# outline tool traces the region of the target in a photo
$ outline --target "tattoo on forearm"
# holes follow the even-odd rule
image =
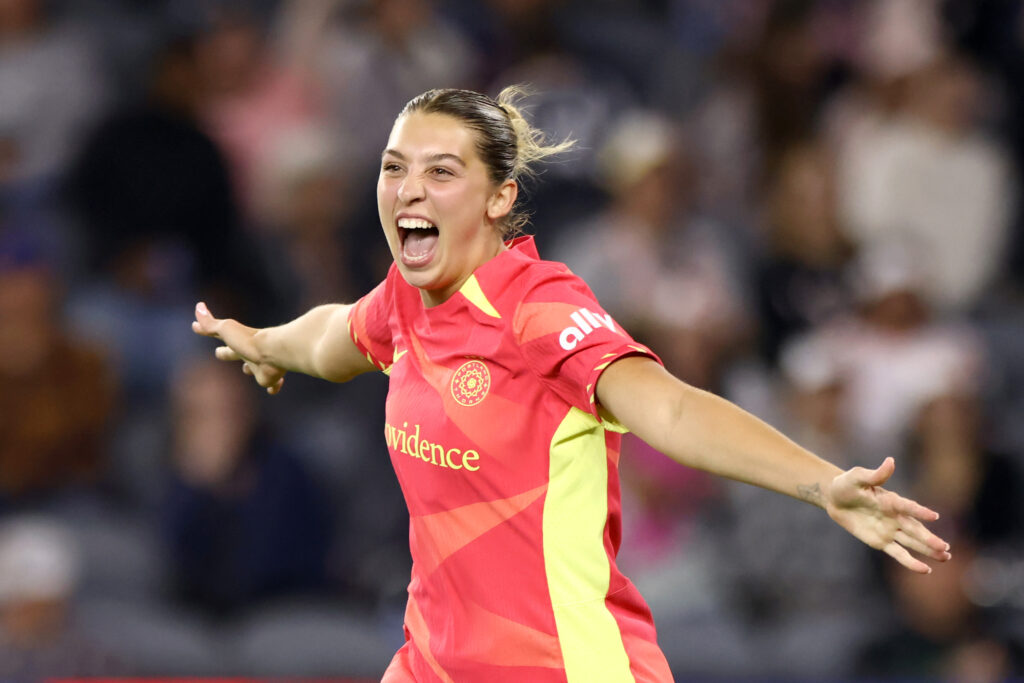
[[[823,505],[823,497],[820,484],[816,483],[812,485],[797,485],[797,495],[802,499],[813,504],[819,505]]]

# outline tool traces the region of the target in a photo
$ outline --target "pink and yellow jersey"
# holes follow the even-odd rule
[[[627,355],[656,356],[633,340],[599,306],[587,286],[563,265],[539,260],[532,238],[519,238],[509,248],[476,270],[456,294],[439,306],[425,309],[419,293],[392,267],[386,280],[356,304],[350,315],[350,335],[369,360],[390,376],[384,435],[410,514],[410,540],[413,565],[405,623],[406,643],[394,659],[383,680],[428,682],[671,681],[670,669],[657,645],[651,613],[635,587],[615,567],[621,529],[618,463],[621,428],[603,418],[595,399],[595,385],[604,367]]]

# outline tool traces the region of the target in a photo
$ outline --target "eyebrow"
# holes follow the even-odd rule
[[[432,163],[445,160],[452,161],[465,168],[467,163],[459,156],[451,153],[436,153],[427,156],[425,160]],[[382,157],[388,156],[392,156],[405,162],[408,158],[400,152],[392,148],[388,148],[382,153]]]

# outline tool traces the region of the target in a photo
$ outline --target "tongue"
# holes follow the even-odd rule
[[[414,259],[420,258],[426,255],[433,249],[437,242],[438,238],[438,232],[430,230],[411,230],[405,238],[403,248],[406,255]]]

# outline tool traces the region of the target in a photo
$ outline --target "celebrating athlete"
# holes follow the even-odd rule
[[[395,261],[384,282],[354,304],[321,305],[285,325],[257,330],[214,315],[198,303],[193,330],[222,341],[215,353],[220,360],[236,361],[271,393],[278,393],[289,370],[339,382],[374,369],[390,375],[384,437],[409,510],[413,568],[405,619],[406,641],[384,674],[386,683],[413,681],[671,681],[671,672],[657,644],[651,612],[631,582],[615,567],[621,527],[617,466],[621,433],[628,430],[682,464],[791,495],[817,505],[853,535],[918,573],[931,571],[922,559],[949,560],[949,546],[924,526],[939,515],[882,487],[895,468],[891,458],[874,470],[855,468],[845,472],[803,449],[760,420],[727,401],[673,378],[652,351],[632,339],[601,307],[585,284],[562,264],[540,260],[531,237],[516,236],[518,182],[534,162],[566,147],[546,144],[514,106],[514,89],[496,99],[465,90],[432,90],[411,100],[397,117],[382,157],[377,192],[380,221]]]

